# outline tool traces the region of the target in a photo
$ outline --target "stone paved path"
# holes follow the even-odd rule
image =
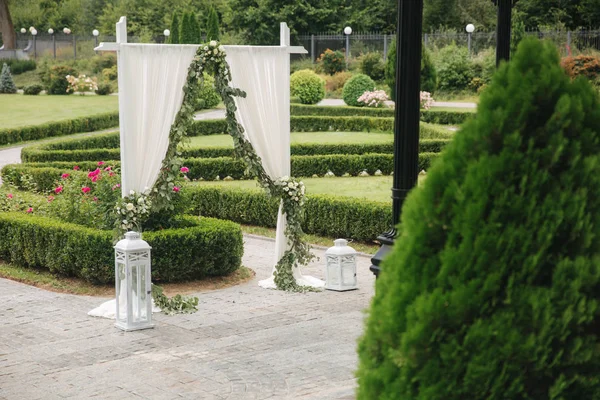
[[[363,329],[363,313],[373,294],[374,278],[368,270],[368,257],[359,257],[358,277],[360,289],[356,291],[295,294],[258,288],[257,281],[269,275],[274,245],[273,241],[246,236],[243,263],[257,272],[256,278],[246,284],[216,291],[199,293],[200,305],[197,314],[178,316],[155,315],[155,329],[126,333],[116,330],[111,320],[88,317],[87,312],[105,299],[55,293],[0,279],[0,384],[0,399],[18,400],[53,399],[305,399],[318,400],[354,398],[355,383],[354,372],[357,364],[356,341]],[[311,264],[304,273],[323,278],[323,250],[315,250],[321,261]]]

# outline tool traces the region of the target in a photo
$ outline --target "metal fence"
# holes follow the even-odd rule
[[[571,53],[583,53],[593,50],[600,51],[600,30],[594,29],[592,30],[566,31],[531,31],[524,33],[528,36],[533,36],[552,41],[563,55]],[[454,43],[459,46],[470,48],[473,55],[490,48],[494,48],[496,44],[496,32],[488,32],[459,33],[451,32],[442,32],[440,33],[427,33],[423,35],[423,44],[430,49],[438,49]],[[380,52],[385,57],[392,43],[395,39],[395,35],[391,34],[371,33],[352,33],[349,37],[349,52],[352,57],[369,52]],[[346,51],[346,35],[339,33],[318,33],[298,36],[300,43],[309,51],[309,55],[314,62],[326,49]]]
[[[53,34],[39,34],[35,36],[28,34],[17,33],[17,50],[30,59],[35,59],[43,57],[47,57],[59,59],[76,59],[89,58],[95,55],[94,48],[101,42],[113,42],[116,40],[115,36],[101,35],[97,36],[93,36],[66,34],[60,32]],[[139,38],[134,36],[128,36],[128,42],[133,43],[139,42]],[[2,53],[6,53],[6,58],[9,58],[9,51],[0,51],[0,59],[5,57]],[[164,38],[157,38],[157,42],[164,41]]]

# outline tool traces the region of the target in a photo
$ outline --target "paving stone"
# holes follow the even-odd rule
[[[371,261],[366,257],[358,257],[359,290],[347,292],[326,292],[299,294],[261,289],[256,282],[269,276],[274,249],[273,241],[246,236],[243,264],[256,271],[256,278],[245,284],[220,290],[200,293],[200,310],[195,314],[173,317],[155,313],[156,329],[125,333],[118,331],[111,320],[88,317],[86,313],[106,299],[53,293],[0,278],[0,301],[7,307],[0,311],[0,400],[61,399],[212,399],[216,400],[271,399],[353,399],[356,383],[354,372],[357,364],[356,341],[363,329],[364,313],[373,294],[374,278],[368,270]],[[322,261],[305,267],[303,273],[319,277],[325,276]],[[314,251],[324,261],[322,248]]]

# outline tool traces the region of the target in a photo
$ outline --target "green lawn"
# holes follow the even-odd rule
[[[41,95],[35,96],[27,96],[19,94],[0,94],[0,129],[20,127],[58,121],[99,114],[118,111],[118,96],[100,96],[92,95],[84,96],[76,95],[54,96]]]
[[[369,177],[343,177],[321,178],[306,178],[302,179],[306,186],[307,194],[327,194],[337,196],[344,196],[367,199],[380,202],[391,203],[391,198],[392,176],[371,176]],[[204,181],[191,183],[195,185],[208,186],[219,186],[223,187],[262,190],[257,186],[257,182],[253,180],[240,180],[238,181]]]
[[[393,142],[393,133],[344,132],[293,132],[291,135],[291,144],[298,144],[316,143],[321,144],[337,144],[341,143],[348,144],[354,144],[367,143],[371,144],[382,143],[388,143]],[[227,135],[209,135],[205,136],[190,137],[189,146],[194,148],[225,147],[233,147],[233,142],[231,136]]]

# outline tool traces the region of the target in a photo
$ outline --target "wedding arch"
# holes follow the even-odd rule
[[[116,43],[100,43],[95,51],[117,51],[122,192],[125,202],[143,195],[152,196],[154,207],[168,207],[168,202],[173,194],[173,176],[179,169],[178,146],[193,118],[195,97],[204,72],[214,75],[216,88],[225,104],[228,130],[233,138],[236,155],[245,161],[248,170],[271,195],[281,199],[277,221],[274,268],[271,277],[258,282],[261,287],[298,291],[323,287],[323,280],[301,274],[300,266],[306,264],[312,257],[308,245],[302,240],[301,209],[304,199],[304,185],[290,177],[290,53],[308,53],[303,47],[290,46],[290,33],[286,23],[280,23],[280,46],[222,46],[215,42],[196,45],[127,43],[126,17],[122,17],[116,25]]]

